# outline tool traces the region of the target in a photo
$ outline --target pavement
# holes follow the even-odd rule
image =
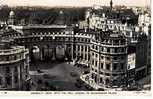
[[[50,86],[51,85],[57,87],[61,90],[66,91],[86,91],[88,90],[84,87],[79,88],[74,84],[78,81],[75,80],[80,78],[80,74],[83,72],[82,69],[71,65],[72,64],[68,64],[64,62],[62,63],[43,63],[39,62],[35,64],[37,66],[32,65],[30,68],[30,73],[32,80],[33,84],[32,89],[34,91],[38,89],[35,87],[40,86],[37,84],[38,80],[42,80],[43,83],[48,82]],[[42,73],[38,73],[37,70],[38,68],[41,72]],[[40,85],[42,86],[43,86],[45,85]]]
[[[147,76],[142,79],[141,79],[138,81],[137,81],[139,85],[142,85],[143,89],[141,90],[151,90],[151,75],[147,75]]]

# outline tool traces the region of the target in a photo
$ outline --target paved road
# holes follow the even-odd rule
[[[143,90],[151,90],[151,75],[148,75],[142,79],[138,81],[139,84],[143,86]]]
[[[84,91],[88,90],[84,87],[78,88],[75,86],[76,80],[77,79],[80,77],[80,72],[83,72],[80,69],[69,64],[65,63],[40,63],[36,64],[37,66],[37,68],[33,67],[30,68],[32,68],[30,72],[30,74],[32,78],[32,79],[36,86],[37,86],[36,83],[40,78],[43,82],[47,81],[50,84],[57,87],[61,88],[61,90],[68,91],[80,91],[80,90]],[[37,70],[38,67],[42,72],[43,73],[39,73],[35,70]],[[48,74],[46,75],[50,77],[44,78],[43,74]],[[76,75],[74,76],[71,75],[72,72]],[[33,90],[36,90],[34,87]]]

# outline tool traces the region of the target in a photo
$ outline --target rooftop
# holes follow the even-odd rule
[[[43,29],[50,28],[59,28],[57,29],[62,28],[67,28],[67,25],[27,25],[25,26],[12,26],[12,28],[17,29],[29,29],[36,28],[34,29],[43,28]]]
[[[11,49],[11,47],[9,45],[9,41],[3,40],[1,40],[0,43],[0,50]]]

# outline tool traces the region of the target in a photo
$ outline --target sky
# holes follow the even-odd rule
[[[96,5],[104,5],[108,6],[110,1],[111,0],[0,0],[0,5],[4,5],[6,4],[10,6],[52,6],[50,7],[55,6],[91,6],[95,4]],[[113,0],[113,4],[115,5],[119,5],[134,6],[143,6],[150,5],[150,1],[152,0]]]

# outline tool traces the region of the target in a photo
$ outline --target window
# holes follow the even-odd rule
[[[96,60],[96,65],[95,65],[97,68],[98,63]]]
[[[92,53],[92,56],[94,56],[94,53]]]
[[[110,57],[106,57],[107,60],[110,60]]]
[[[114,57],[113,60],[117,60],[117,57]]]
[[[114,52],[117,53],[117,48],[116,49],[115,47]]]
[[[110,52],[110,48],[107,48],[107,52]]]
[[[82,37],[81,41],[83,42],[84,40]]]
[[[101,69],[103,69],[103,63],[101,63]]]
[[[78,52],[80,50],[80,46],[78,44]]]
[[[9,61],[9,56],[7,56],[6,59],[6,61]]]
[[[96,46],[96,50],[98,50],[98,46]]]
[[[121,68],[123,71],[124,67],[124,63],[119,64],[121,65]]]
[[[97,75],[95,73],[95,76],[94,81],[97,82],[98,78],[97,80]]]
[[[93,72],[91,78],[94,79],[95,78],[95,74]]]
[[[117,45],[119,42],[119,40],[114,40],[114,45]]]
[[[93,50],[94,49],[94,45],[92,45]]]
[[[103,83],[103,79],[104,78],[100,77],[100,83]]]
[[[100,71],[100,74],[102,74],[104,73]]]
[[[14,55],[14,60],[16,60],[16,55]]]
[[[101,56],[101,60],[102,59],[105,57]]]
[[[6,84],[9,85],[11,84],[11,77],[5,77],[6,81]]]
[[[15,78],[14,82],[17,83],[18,81],[18,77],[16,75],[15,77],[14,80]]]
[[[113,65],[113,69],[116,70],[117,69],[117,65],[119,64],[115,63]]]
[[[125,41],[123,40],[121,40],[121,45],[124,45],[125,43]]]
[[[15,72],[19,71],[17,70],[17,66],[15,66],[14,71]]]
[[[117,74],[112,74],[113,76],[117,76]]]
[[[94,68],[92,68],[92,71],[94,71]]]
[[[92,62],[92,65],[94,65],[94,59]]]
[[[87,51],[87,46],[85,46],[85,51]]]
[[[121,48],[121,52],[124,52],[125,51],[124,48]]]
[[[85,60],[87,60],[87,54],[85,54]]]
[[[97,69],[95,69],[95,72],[97,72]]]
[[[88,53],[88,62],[90,59],[90,55]]]
[[[103,47],[102,46],[101,51],[103,51]]]
[[[110,74],[109,73],[105,73],[106,76],[110,76]]]
[[[6,73],[10,73],[10,68],[8,67],[6,67]]]
[[[96,55],[96,59],[98,57],[97,53]]]
[[[110,64],[106,64],[106,70],[110,70]]]
[[[108,85],[110,81],[108,80],[110,79],[106,79],[105,81],[107,86]]]
[[[83,46],[81,46],[81,51],[83,51]]]
[[[2,77],[0,77],[0,85],[2,85]]]
[[[122,61],[124,58],[124,56],[121,56]]]

